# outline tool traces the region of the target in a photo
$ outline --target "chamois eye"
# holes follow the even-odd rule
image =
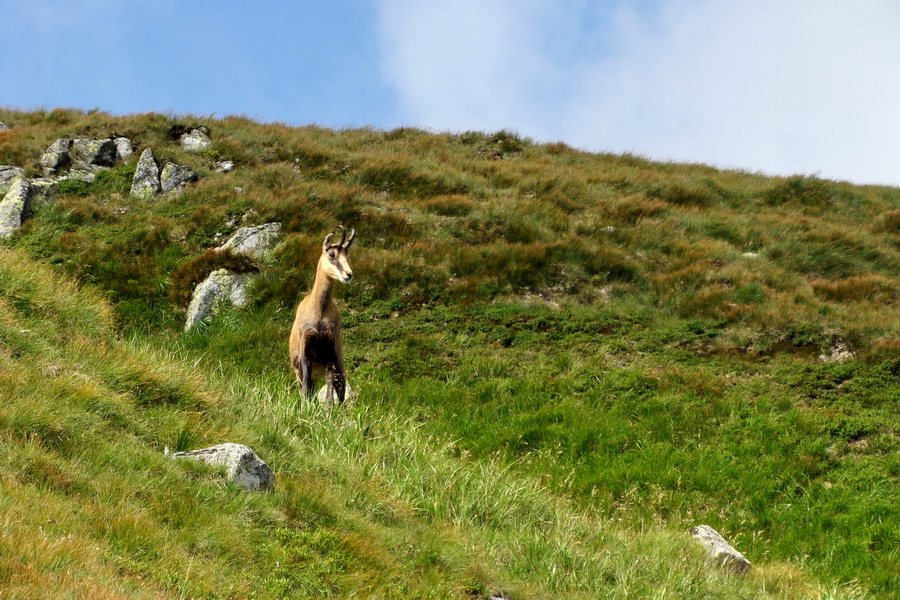
[[[332,260],[336,258],[336,253],[333,251],[329,251],[328,254],[329,258],[332,259]]]

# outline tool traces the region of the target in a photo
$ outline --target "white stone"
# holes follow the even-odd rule
[[[183,134],[180,139],[182,148],[189,151],[201,151],[210,148],[212,144],[211,140],[205,132],[199,129],[194,129],[187,133]]]
[[[238,273],[222,268],[214,271],[195,288],[187,313],[185,331],[215,315],[223,306],[229,303],[239,307],[246,305],[248,301],[247,288],[247,275]]]
[[[155,161],[151,148],[147,147],[142,153],[137,164],[132,186],[130,193],[131,196],[144,199],[152,198],[160,192],[159,169]]]
[[[57,140],[47,148],[41,156],[40,163],[46,176],[55,174],[57,170],[68,164],[69,160],[69,153],[72,142],[70,139],[61,138]]]
[[[331,403],[329,403],[327,396],[327,384],[319,389],[316,395],[316,402],[320,405],[330,407]],[[356,397],[356,393],[345,380],[345,397],[344,402],[347,403],[352,402]],[[335,403],[337,402],[335,397]]]
[[[691,530],[691,532],[694,538],[706,549],[707,553],[717,564],[734,570],[740,573],[748,571],[751,567],[751,563],[739,552],[726,542],[724,538],[716,531],[712,527],[705,525],[700,525]]]
[[[31,211],[30,200],[32,191],[29,181],[23,178],[16,178],[0,203],[0,239],[10,237],[21,227],[22,221],[30,215]]]
[[[273,222],[255,226],[241,227],[218,249],[223,250],[229,247],[234,253],[242,254],[256,258],[275,247],[281,232],[281,224],[277,222]]]
[[[226,477],[233,483],[247,490],[267,490],[273,488],[275,484],[275,476],[271,468],[255,454],[253,450],[245,445],[233,443],[226,443],[198,450],[174,453],[173,458],[194,460],[215,466],[226,467]]]
[[[163,168],[160,175],[160,180],[161,192],[166,193],[174,191],[178,192],[182,192],[188,183],[195,181],[197,177],[193,170],[187,166],[168,162]]]
[[[119,161],[125,161],[132,156],[134,152],[132,143],[130,139],[123,137],[119,137],[114,140],[116,147],[116,159]]]
[[[215,170],[220,173],[228,173],[234,170],[235,165],[233,161],[219,161],[215,163]]]

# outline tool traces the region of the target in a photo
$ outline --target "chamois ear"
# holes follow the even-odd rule
[[[355,229],[351,227],[351,232],[349,237],[346,241],[346,242],[342,244],[342,248],[347,251],[355,239]],[[343,237],[342,239],[342,243],[343,242]]]
[[[334,232],[332,232],[327,235],[324,240],[322,246],[323,252],[327,251],[330,246],[331,248],[331,240],[334,235]]]

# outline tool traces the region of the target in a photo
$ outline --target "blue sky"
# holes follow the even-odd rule
[[[93,107],[116,114],[155,112],[209,116],[245,115],[258,120],[339,127],[372,126],[381,129],[416,126],[436,131],[512,130],[538,141],[561,141],[592,151],[632,152],[656,159],[696,162],[773,174],[805,174],[855,182],[900,184],[900,4],[895,0],[513,0],[264,0],[257,2],[190,0],[0,0],[5,30],[0,39],[0,105],[15,108]]]

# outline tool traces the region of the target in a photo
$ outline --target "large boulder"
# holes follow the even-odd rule
[[[4,194],[8,191],[15,179],[25,177],[25,171],[20,167],[14,166],[0,165],[0,194]]]
[[[275,484],[275,476],[271,468],[255,454],[252,449],[244,445],[233,443],[225,443],[219,445],[197,450],[176,453],[172,455],[174,458],[194,460],[226,469],[226,476],[232,483],[248,490],[267,490],[273,488]]]
[[[115,164],[117,153],[117,147],[114,141],[110,139],[93,140],[89,139],[73,139],[69,151],[69,158],[74,169],[89,170],[111,167]]]
[[[69,154],[72,143],[72,140],[63,138],[57,140],[46,149],[41,155],[40,162],[45,175],[53,175],[60,169],[67,165],[70,159]]]
[[[195,288],[188,308],[185,329],[187,331],[199,323],[204,322],[215,315],[227,302],[239,307],[246,305],[248,301],[247,288],[247,275],[234,272],[223,268],[214,271]]]
[[[212,144],[211,140],[205,131],[198,129],[193,129],[188,133],[183,134],[180,138],[182,148],[189,151],[201,151],[210,148]]]
[[[693,536],[706,550],[711,559],[721,566],[728,568],[740,573],[746,573],[751,567],[751,563],[739,552],[735,549],[715,530],[711,527],[706,525],[700,525],[691,530]]]
[[[32,192],[29,180],[22,178],[16,178],[0,203],[0,239],[10,237],[22,226],[22,221],[30,215],[31,211],[30,201]]]
[[[275,247],[281,232],[281,223],[273,222],[255,226],[241,227],[218,249],[222,250],[230,248],[235,254],[243,254],[255,258]]]
[[[133,197],[144,199],[152,198],[160,192],[159,169],[154,158],[151,148],[147,147],[142,153],[137,164],[132,186],[130,193]]]
[[[193,170],[187,166],[168,162],[163,168],[160,177],[161,192],[166,193],[173,191],[179,192],[183,191],[187,184],[191,182],[196,181],[197,177]]]

